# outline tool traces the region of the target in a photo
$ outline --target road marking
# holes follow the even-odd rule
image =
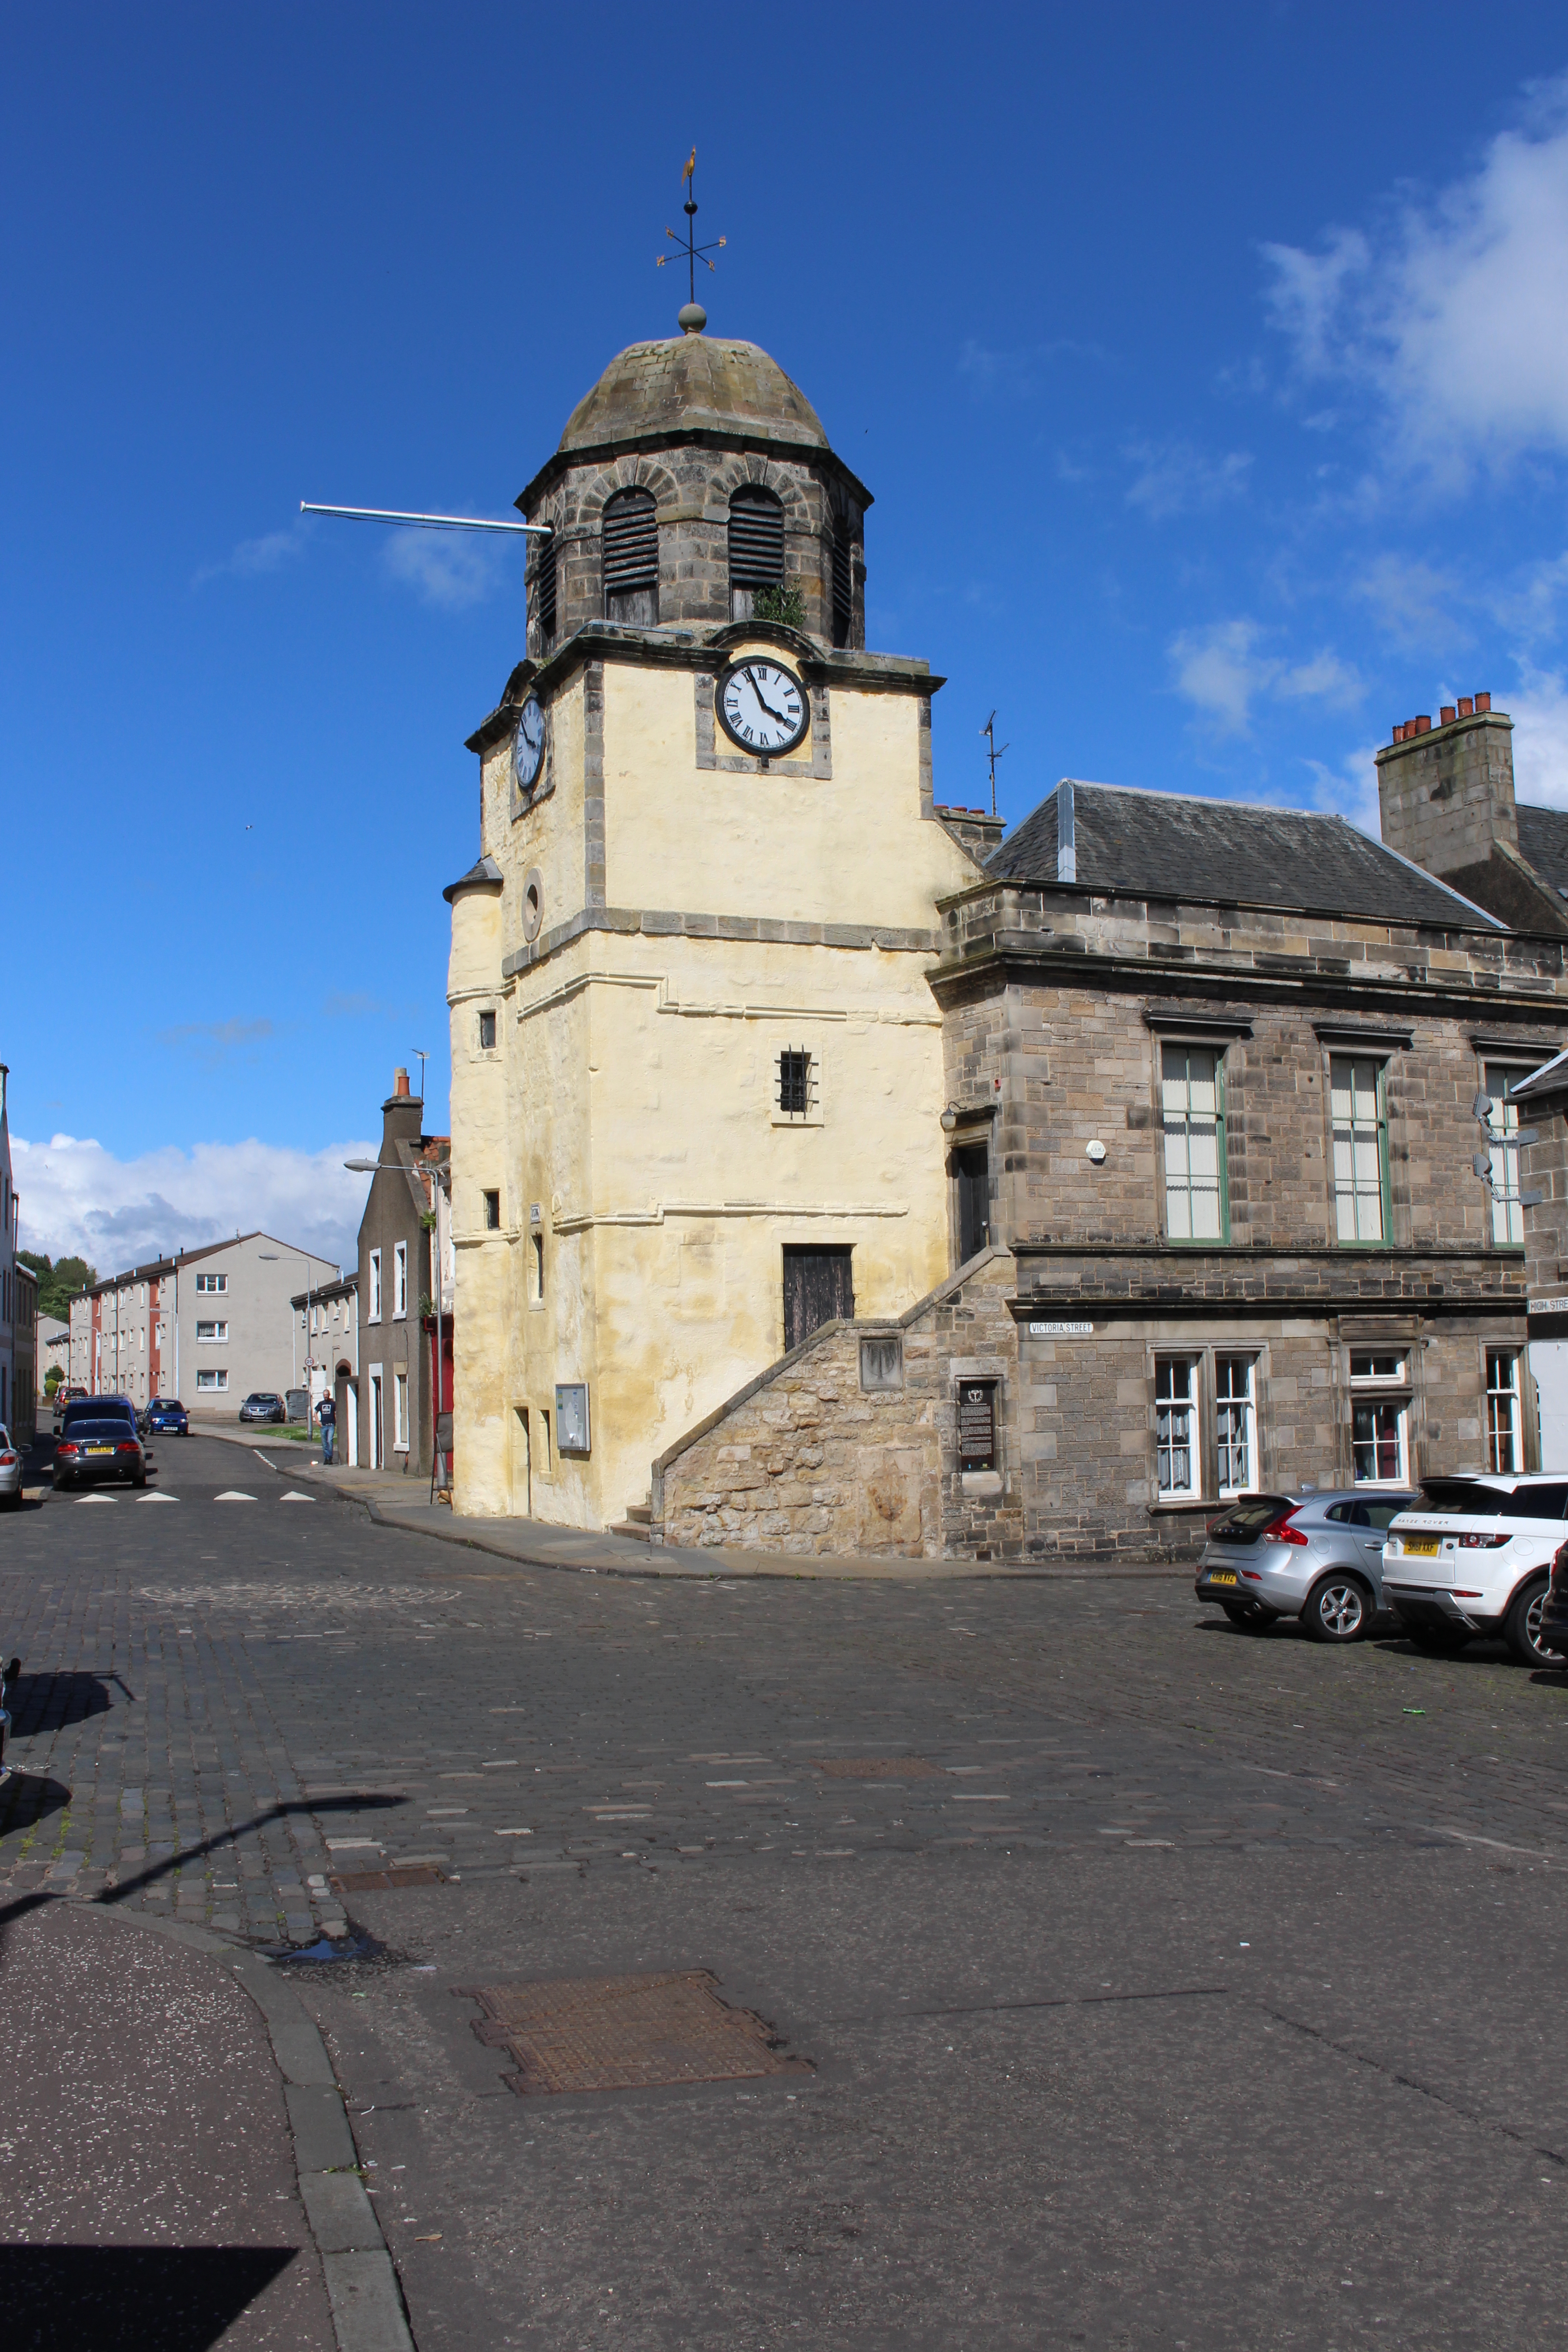
[[[163,1504],[179,1502],[180,1498],[165,1492],[148,1492],[138,1496],[137,1500],[142,1503]]]
[[[216,1502],[232,1502],[237,1501],[254,1502],[257,1497],[237,1490],[226,1490],[217,1494],[214,1498]]]
[[[313,1503],[315,1497],[297,1490],[290,1490],[279,1498],[283,1503]]]

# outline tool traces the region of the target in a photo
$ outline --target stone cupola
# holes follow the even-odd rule
[[[864,647],[864,515],[871,495],[835,455],[811,404],[770,356],[754,344],[690,331],[672,339],[634,344],[620,353],[573,412],[557,450],[515,501],[528,521],[551,525],[552,538],[531,541],[527,576],[529,656],[542,663],[584,623],[608,620],[641,628],[710,628],[751,617],[756,593],[773,584],[799,592],[806,632],[834,646]]]

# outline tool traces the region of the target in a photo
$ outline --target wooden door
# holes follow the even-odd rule
[[[784,1246],[784,1323],[785,1353],[796,1347],[826,1321],[853,1318],[852,1246]]]

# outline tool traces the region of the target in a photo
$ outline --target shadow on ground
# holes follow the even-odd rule
[[[297,2256],[297,2248],[62,2245],[0,2245],[0,2303],[7,2341],[30,2352],[203,2352],[218,2343],[238,2316]]]

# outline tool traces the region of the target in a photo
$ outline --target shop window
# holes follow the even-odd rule
[[[1490,1065],[1484,1068],[1484,1090],[1492,1101],[1486,1119],[1492,1196],[1492,1239],[1497,1244],[1521,1244],[1523,1240],[1519,1138],[1520,1127],[1518,1106],[1508,1099],[1509,1084],[1522,1075],[1521,1070]]]
[[[1383,1068],[1373,1058],[1334,1055],[1331,1062],[1331,1102],[1336,1239],[1343,1245],[1366,1245],[1383,1243],[1387,1234],[1387,1140]]]
[[[1519,1356],[1513,1351],[1486,1351],[1487,1379],[1486,1412],[1487,1415],[1486,1468],[1492,1473],[1520,1473],[1522,1468],[1522,1440],[1519,1385]]]
[[[1405,1486],[1408,1483],[1408,1429],[1409,1404],[1405,1360],[1403,1353],[1352,1350],[1351,1360],[1352,1433],[1352,1474],[1355,1485]]]
[[[1157,1360],[1155,1370],[1157,1486],[1160,1500],[1193,1499],[1199,1494],[1199,1413],[1196,1360],[1173,1358]]]
[[[1217,1458],[1217,1488],[1222,1497],[1255,1490],[1259,1482],[1258,1473],[1254,1360],[1247,1357],[1220,1355],[1215,1359],[1215,1426]]]
[[[1221,1056],[1215,1049],[1170,1042],[1162,1048],[1162,1117],[1163,1132],[1167,1237],[1173,1242],[1224,1240],[1227,1238],[1224,1177],[1225,1146]]]

